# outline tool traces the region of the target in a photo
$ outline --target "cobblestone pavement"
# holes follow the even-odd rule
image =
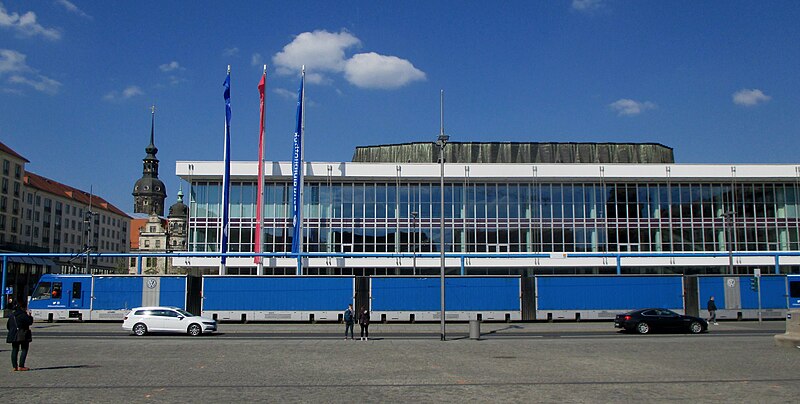
[[[335,324],[221,324],[221,334],[194,338],[178,335],[134,337],[120,330],[120,324],[36,324],[28,362],[31,372],[11,372],[9,357],[10,344],[1,346],[7,370],[0,372],[0,389],[6,397],[25,397],[26,402],[206,402],[222,400],[252,402],[456,402],[621,402],[644,401],[748,402],[794,402],[800,393],[800,349],[776,347],[772,336],[782,331],[782,322],[754,323],[724,323],[703,335],[670,334],[641,336],[616,333],[610,323],[516,324],[483,324],[483,341],[466,339],[467,324],[448,325],[450,341],[438,341],[438,324],[377,325],[370,328],[376,339],[369,341],[345,341],[335,335],[344,328]]]

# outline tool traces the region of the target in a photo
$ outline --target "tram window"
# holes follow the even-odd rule
[[[792,281],[789,283],[790,287],[790,296],[793,298],[800,298],[800,281]]]
[[[62,283],[60,282],[54,282],[51,294],[53,299],[60,299],[62,295]]]
[[[79,282],[73,282],[72,287],[72,298],[75,299],[80,299],[81,297],[81,283]]]
[[[51,283],[49,282],[40,282],[38,285],[31,298],[31,300],[39,300],[48,299],[52,296],[50,295]]]

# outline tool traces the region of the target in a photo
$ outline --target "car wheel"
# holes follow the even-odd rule
[[[202,331],[201,327],[197,324],[192,324],[188,327],[187,331],[189,335],[194,336],[199,336],[202,332]]]
[[[641,322],[637,324],[636,328],[637,332],[641,334],[645,334],[649,333],[651,329],[649,325],[645,322]]]
[[[689,329],[691,333],[696,334],[702,332],[703,328],[701,324],[699,322],[695,321],[690,324]]]
[[[138,323],[133,326],[133,333],[138,336],[144,336],[147,332],[147,328],[145,324],[141,323]]]

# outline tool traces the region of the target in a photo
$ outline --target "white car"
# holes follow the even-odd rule
[[[138,336],[142,336],[150,332],[169,332],[186,333],[193,336],[198,336],[204,333],[210,333],[217,330],[217,324],[216,320],[194,315],[182,309],[173,307],[138,307],[131,310],[124,318],[122,328]]]

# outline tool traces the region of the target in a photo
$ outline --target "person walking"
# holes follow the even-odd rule
[[[29,345],[32,340],[32,335],[29,327],[33,324],[33,318],[28,312],[24,311],[20,305],[16,302],[12,302],[9,307],[12,311],[7,322],[7,342],[12,344],[11,356],[13,371],[26,371],[31,370],[25,366]]]
[[[356,313],[354,312],[352,304],[349,304],[348,307],[344,313],[344,319],[346,328],[345,329],[345,340],[347,340],[348,332],[349,329],[350,340],[354,340],[354,334],[353,336],[354,328],[354,323],[356,319]]]
[[[369,338],[369,333],[368,329],[370,320],[370,315],[368,310],[362,306],[359,312],[359,320],[361,340],[366,342]]]
[[[711,296],[708,302],[707,303],[707,309],[709,314],[709,318],[708,322],[711,323],[712,321],[714,325],[718,325],[717,321],[716,320],[716,314],[717,308],[714,300],[714,296]]]

